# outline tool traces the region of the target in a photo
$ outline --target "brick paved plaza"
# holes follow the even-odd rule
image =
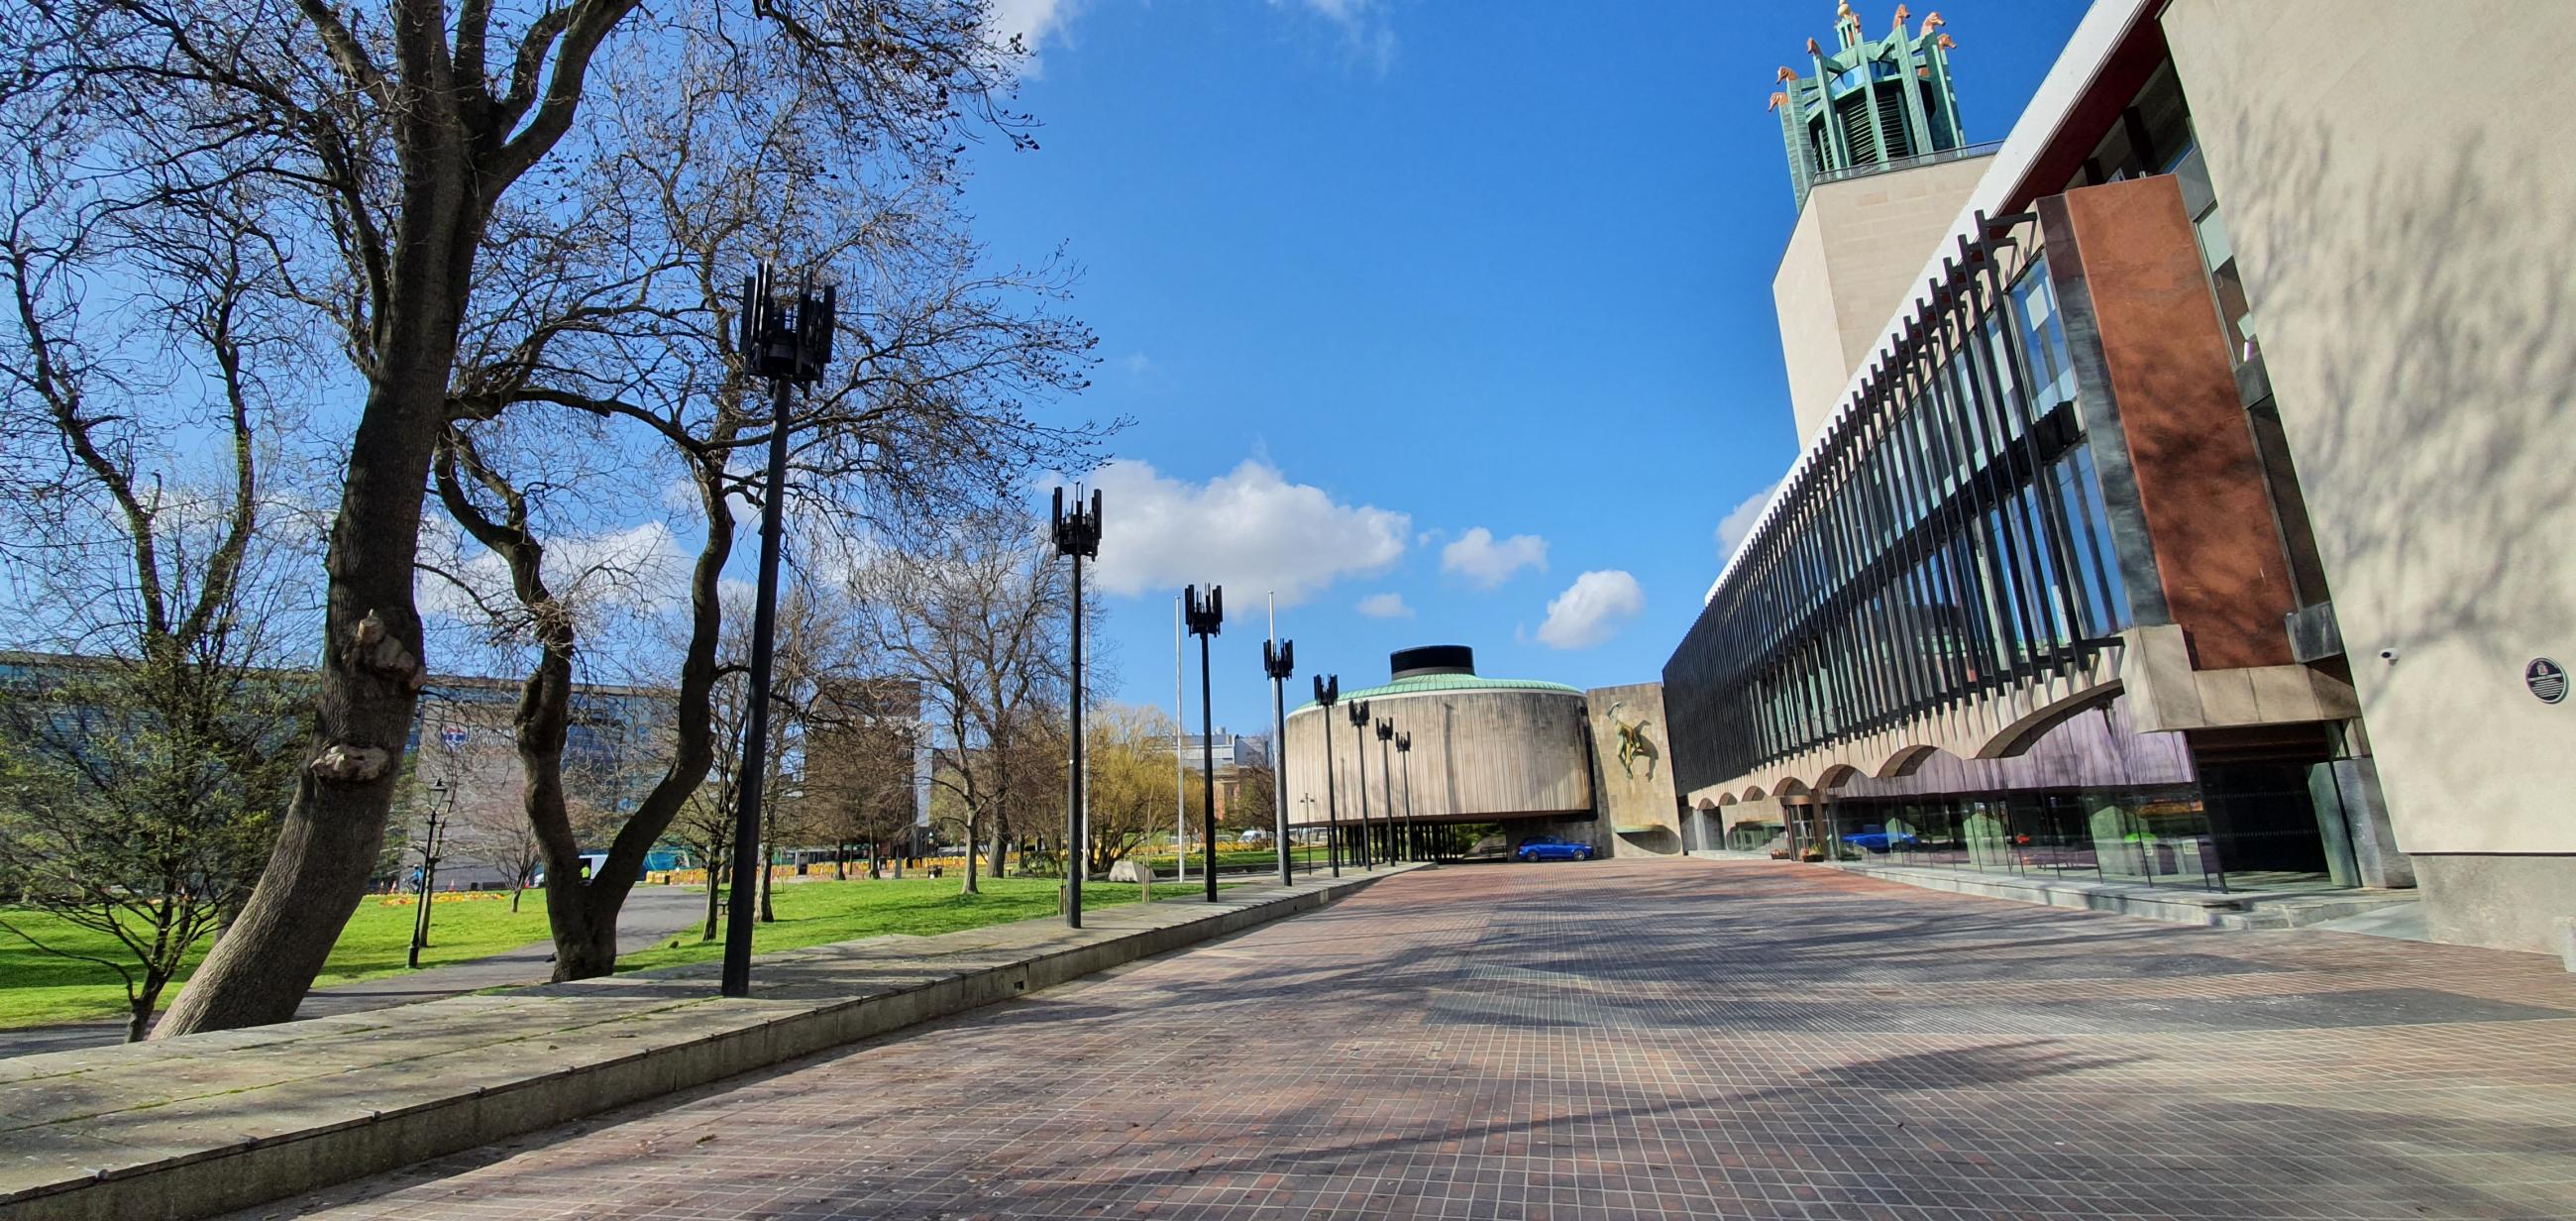
[[[1177,1218],[1990,1217],[2576,1218],[2576,982],[2551,959],[2338,934],[2218,932],[1944,895],[1788,864],[1673,862],[1451,867],[1390,880],[1335,908],[720,1088],[242,1215],[472,1218],[1173,1217]]]

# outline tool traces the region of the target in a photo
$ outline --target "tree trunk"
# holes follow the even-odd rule
[[[343,500],[333,527],[327,561],[326,646],[315,697],[317,733],[269,860],[251,895],[154,1033],[160,1037],[289,1021],[325,962],[376,867],[424,672],[421,631],[413,600],[413,572],[431,444],[452,353],[453,317],[450,313],[446,345],[418,342],[410,360],[392,360],[378,378],[350,451]]]
[[[970,808],[965,844],[963,879],[960,894],[971,895],[980,893],[977,881],[977,869],[979,858],[977,847],[980,835],[982,821]]]
[[[776,921],[771,899],[772,885],[775,867],[772,857],[773,848],[765,843],[761,850],[761,872],[758,888],[759,923],[771,923]]]
[[[512,893],[510,910],[513,915],[517,914],[520,910],[521,899],[524,892],[524,873],[518,882],[514,883],[514,888]]]
[[[147,979],[146,983],[130,1000],[129,1024],[126,1033],[126,1043],[140,1042],[146,1039],[152,1024],[151,1019],[166,981],[155,982]]]
[[[720,906],[720,888],[721,869],[712,855],[709,860],[707,888],[707,904],[701,938],[702,942],[713,941],[717,935]],[[717,852],[723,851],[720,845]]]
[[[486,219],[468,149],[448,117],[423,107],[399,134],[403,184],[382,311],[374,321],[382,342],[350,449],[326,555],[325,635],[314,698],[316,735],[269,861],[237,919],[211,950],[154,1034],[159,1037],[288,1021],[322,968],[377,864],[421,685],[426,681],[423,636],[413,594],[421,517],[474,259]]]

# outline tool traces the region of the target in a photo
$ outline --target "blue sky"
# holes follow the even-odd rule
[[[1101,564],[1117,698],[1171,704],[1171,599],[1184,580],[1222,580],[1231,620],[1216,645],[1216,718],[1242,732],[1267,730],[1269,697],[1258,664],[1263,589],[1282,593],[1281,634],[1296,638],[1301,672],[1339,671],[1346,688],[1383,681],[1389,649],[1432,641],[1473,645],[1482,673],[1592,685],[1655,680],[1719,568],[1718,524],[1795,457],[1769,284],[1796,213],[1768,99],[1776,68],[1833,34],[1830,1],[1557,4],[1380,0],[1000,0],[1001,19],[1033,34],[1040,57],[1020,99],[1044,124],[1037,153],[984,150],[968,197],[998,259],[1038,260],[1061,245],[1085,270],[1073,305],[1102,338],[1093,390],[1055,410],[1138,421],[1114,442]],[[2002,137],[2083,11],[2076,0],[1963,0],[1942,7],[1971,139]],[[1872,35],[1886,27],[1893,6],[1857,5]],[[1199,719],[1193,644],[1189,719]]]

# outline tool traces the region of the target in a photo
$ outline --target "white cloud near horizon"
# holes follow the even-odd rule
[[[1498,587],[1524,566],[1545,572],[1548,545],[1542,537],[1531,535],[1516,535],[1498,542],[1489,529],[1480,526],[1471,529],[1442,548],[1442,571],[1461,576],[1479,588],[1490,590]]]
[[[1368,595],[1359,600],[1355,609],[1362,615],[1374,618],[1412,618],[1415,611],[1405,603],[1401,594],[1397,592],[1381,592]]]
[[[1733,507],[1720,521],[1714,531],[1719,563],[1727,562],[1752,532],[1776,487],[1776,483],[1759,489]]]
[[[1165,477],[1143,460],[1115,460],[1098,469],[1089,482],[1103,491],[1103,538],[1095,571],[1100,588],[1117,595],[1176,594],[1185,583],[1215,583],[1231,587],[1237,608],[1257,608],[1263,591],[1274,591],[1282,605],[1299,604],[1341,579],[1381,572],[1403,555],[1412,525],[1407,513],[1337,502],[1320,487],[1289,482],[1277,468],[1259,459],[1247,459],[1226,474],[1199,484]]]
[[[1641,585],[1625,570],[1598,570],[1582,573],[1564,592],[1547,604],[1547,617],[1535,634],[1541,642],[1559,650],[1587,649],[1609,640],[1625,622],[1642,612],[1645,603]]]

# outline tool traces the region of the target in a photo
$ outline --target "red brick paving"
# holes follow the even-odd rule
[[[344,1218],[1420,1218],[2576,1218],[2576,982],[2547,958],[2336,934],[2219,932],[1960,897],[1790,865],[1670,862],[1452,868],[1395,878],[1327,911],[709,1091],[242,1215]]]

